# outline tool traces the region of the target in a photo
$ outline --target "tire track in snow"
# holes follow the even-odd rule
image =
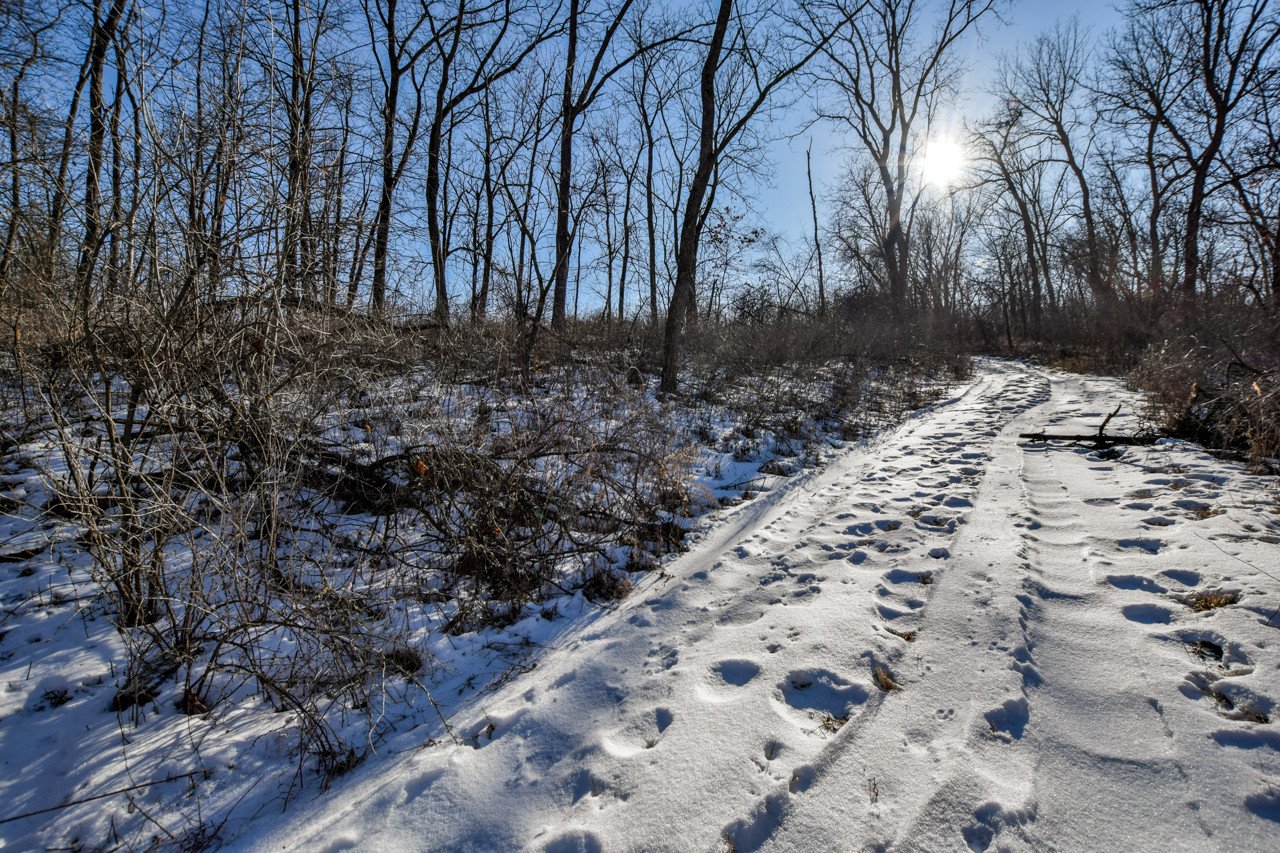
[[[1256,653],[1230,638],[1255,619],[1247,609],[1194,612],[1187,589],[1249,590],[1248,584],[1210,586],[1207,574],[1228,580],[1250,562],[1223,565],[1199,534],[1188,538],[1184,528],[1222,515],[1220,492],[1229,476],[1222,462],[1182,445],[1117,453],[1061,446],[1016,446],[1016,431],[1065,426],[1081,433],[1104,417],[1121,393],[1118,383],[1053,373],[1051,404],[1031,410],[1002,434],[967,529],[956,541],[956,556],[925,611],[917,665],[903,681],[906,693],[888,698],[876,717],[828,755],[819,782],[770,804],[770,830],[751,842],[751,849],[989,850],[1098,849],[1264,849],[1275,844],[1280,740],[1273,732],[1276,704],[1262,688],[1276,684],[1276,665],[1256,666]],[[1271,536],[1256,503],[1234,532],[1211,533],[1213,539],[1262,546]],[[1270,627],[1254,628],[1254,648],[1268,648]],[[1252,594],[1275,594],[1264,573]],[[1254,605],[1258,622],[1271,625],[1264,606]],[[1177,682],[1193,658],[1202,668]],[[1121,430],[1134,428],[1127,414],[1116,424]]]
[[[795,797],[776,797],[757,813],[768,818],[766,831],[743,837],[739,849],[798,850],[849,847],[848,826],[862,827],[858,846],[869,849],[937,849],[937,839],[984,850],[1002,827],[1023,825],[1035,812],[1031,791],[1034,767],[1015,755],[1030,718],[1025,686],[1036,679],[1027,640],[1028,620],[1021,601],[1022,581],[1033,574],[1031,546],[1024,536],[1009,536],[1022,522],[1017,510],[1024,498],[1020,453],[1015,440],[1028,414],[1049,398],[1047,380],[1035,370],[1008,364],[1003,386],[989,403],[1007,416],[990,442],[990,456],[967,523],[952,545],[953,553],[921,618],[920,636],[900,666],[904,693],[889,698],[876,716],[822,756],[821,781]]]

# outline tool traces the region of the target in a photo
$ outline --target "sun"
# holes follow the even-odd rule
[[[937,188],[943,189],[954,186],[966,171],[967,161],[963,148],[953,140],[941,138],[927,142],[921,162],[921,171],[923,180]]]

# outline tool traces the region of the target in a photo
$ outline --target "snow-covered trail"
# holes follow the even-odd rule
[[[295,805],[275,833],[240,841],[254,849],[815,850],[890,849],[1267,849],[1280,844],[1280,736],[1274,700],[1280,693],[1277,621],[1279,520],[1268,481],[1181,443],[1129,451],[1117,459],[1072,448],[1019,445],[1016,434],[1041,428],[1087,431],[1120,401],[1131,414],[1134,400],[1114,382],[1043,371],[1013,363],[982,362],[972,386],[883,438],[736,510],[617,610],[564,637],[533,670],[481,702],[455,732],[464,739],[372,761],[314,803]],[[1238,603],[1199,614],[1174,597],[1217,587],[1242,594]]]

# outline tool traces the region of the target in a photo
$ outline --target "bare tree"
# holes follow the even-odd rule
[[[814,188],[812,169],[812,140],[806,151],[806,171],[813,226],[814,253],[816,258],[817,274],[818,316],[826,316],[827,308],[826,287],[817,203]]]
[[[699,144],[696,165],[684,196],[676,258],[676,274],[664,331],[661,388],[664,393],[674,393],[678,386],[680,342],[687,316],[693,304],[698,264],[698,247],[708,210],[706,198],[719,162],[779,88],[789,81],[837,37],[855,12],[841,8],[836,15],[821,15],[818,9],[803,7],[803,29],[794,21],[795,30],[780,37],[795,40],[791,43],[762,44],[768,36],[779,37],[778,31],[762,31],[762,22],[770,14],[756,6],[742,8],[732,0],[720,0],[700,74]],[[799,35],[806,30],[814,36],[808,44],[799,44]]]
[[[429,16],[436,61],[434,69],[436,81],[427,130],[426,197],[427,225],[435,290],[435,312],[438,323],[447,324],[449,315],[447,269],[449,250],[442,221],[447,214],[442,209],[442,150],[446,127],[471,100],[514,71],[545,41],[556,33],[551,22],[523,21],[529,8],[512,0],[490,0],[474,4],[459,0],[451,16],[441,22]]]
[[[1060,161],[1073,178],[1078,196],[1078,213],[1084,225],[1087,279],[1090,292],[1100,301],[1107,301],[1112,291],[1102,266],[1104,251],[1099,236],[1090,178],[1085,172],[1093,144],[1093,128],[1097,127],[1096,117],[1076,101],[1087,93],[1089,58],[1087,36],[1077,18],[1068,23],[1037,37],[1030,47],[1008,71],[1003,93],[1007,101],[1015,104],[1020,119],[1029,132],[1051,142],[1054,147],[1053,159]]]
[[[417,66],[422,56],[432,45],[431,39],[423,36],[428,18],[423,13],[406,23],[399,19],[399,0],[364,0],[365,19],[382,85],[379,112],[382,120],[380,154],[381,182],[374,216],[373,275],[371,286],[371,306],[376,313],[385,308],[388,257],[395,190],[404,173],[421,127],[423,82]],[[414,100],[406,120],[400,116],[401,89],[407,83],[412,87]],[[405,140],[397,141],[397,130],[405,121]]]
[[[102,201],[101,177],[108,122],[107,106],[104,94],[104,68],[108,51],[124,16],[126,0],[110,0],[110,5],[104,9],[101,0],[95,0],[92,10],[92,29],[88,48],[90,129],[86,161],[84,205],[85,226],[81,240],[75,279],[76,304],[83,333],[89,335],[94,270],[110,221],[104,223],[101,209]]]
[[[942,98],[953,90],[959,68],[954,48],[962,37],[996,9],[997,0],[949,0],[940,3],[927,0],[871,0],[862,5],[853,24],[823,46],[824,62],[815,65],[814,77],[831,92],[835,102],[819,110],[821,117],[849,130],[874,163],[883,195],[884,219],[880,241],[892,308],[900,316],[906,311],[909,290],[910,242],[906,224],[907,200],[913,189],[914,158],[931,126]],[[843,0],[836,0],[835,7],[846,10]]]
[[[1280,37],[1280,21],[1269,0],[1136,0],[1126,8],[1127,24],[1111,45],[1109,64],[1114,81],[1110,92],[1127,110],[1149,122],[1154,140],[1185,175],[1188,185],[1183,217],[1181,295],[1188,300],[1196,297],[1202,273],[1200,247],[1206,205],[1217,186],[1213,179],[1235,118],[1278,71],[1273,53]]]

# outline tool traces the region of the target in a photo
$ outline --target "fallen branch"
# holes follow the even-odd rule
[[[1157,439],[1156,434],[1143,434],[1131,436],[1119,435],[1108,435],[1105,431],[1111,420],[1119,413],[1122,406],[1118,405],[1103,421],[1095,434],[1056,434],[1043,432],[1018,434],[1020,439],[1042,442],[1050,441],[1091,442],[1099,449],[1119,445],[1130,446],[1152,445]]]
[[[1135,436],[1115,435],[1080,434],[1052,434],[1042,432],[1038,433],[1020,433],[1018,438],[1034,441],[1042,441],[1092,442],[1102,447],[1119,445],[1130,446],[1142,446],[1154,444],[1157,439],[1155,435],[1139,435]]]

